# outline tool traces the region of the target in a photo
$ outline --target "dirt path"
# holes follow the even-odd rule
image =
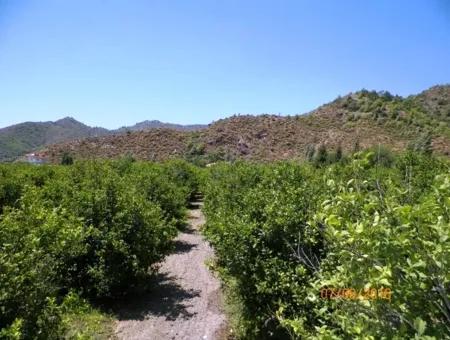
[[[191,340],[202,339],[221,339],[226,325],[225,316],[221,308],[221,300],[220,281],[206,268],[205,261],[213,256],[212,249],[197,230],[205,222],[200,203],[195,203],[190,211],[188,228],[175,239],[175,251],[165,259],[161,266],[160,273],[148,294],[128,302],[121,312],[116,331],[117,337],[121,339],[144,339],[148,340],[181,339]]]

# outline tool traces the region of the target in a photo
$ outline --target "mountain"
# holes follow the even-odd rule
[[[46,145],[86,138],[116,134],[122,134],[128,131],[142,131],[157,128],[171,128],[169,129],[192,131],[202,129],[205,125],[183,125],[164,123],[155,120],[138,123],[130,127],[125,127],[115,130],[109,130],[97,127],[90,127],[70,117],[68,117],[52,122],[27,122],[0,129],[0,161],[4,161],[13,160],[29,152],[40,149]]]
[[[114,131],[118,133],[129,131],[144,131],[153,129],[158,128],[162,128],[178,130],[183,131],[194,131],[203,129],[207,127],[207,125],[199,125],[201,124],[193,125],[184,125],[168,123],[164,123],[157,120],[153,120],[151,121],[148,120],[141,122],[129,127],[123,127]]]
[[[42,157],[58,162],[64,152],[69,152],[77,158],[114,158],[129,154],[139,159],[154,160],[162,160],[174,157],[181,157],[193,160],[213,161],[223,159],[234,159],[238,158],[267,161],[286,159],[303,159],[308,150],[315,149],[321,144],[332,150],[340,147],[345,151],[379,145],[387,146],[394,150],[401,150],[429,139],[430,145],[436,154],[450,155],[450,85],[439,85],[431,88],[419,94],[406,97],[395,96],[385,91],[380,92],[363,90],[343,96],[305,115],[291,116],[261,115],[257,116],[247,115],[234,116],[214,122],[207,127],[196,131],[186,131],[170,129],[154,129],[146,131],[129,132],[125,135],[113,135],[94,137],[49,146],[40,153]]]
[[[107,134],[108,130],[100,128],[92,128],[81,123],[70,117],[65,118],[54,122],[26,122],[0,129],[0,160],[11,160],[29,151],[40,148],[45,145],[78,138],[101,136]]]

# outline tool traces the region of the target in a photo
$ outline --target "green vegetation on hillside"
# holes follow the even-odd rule
[[[391,128],[400,129],[399,132],[407,136],[415,136],[421,133],[430,133],[436,136],[443,135],[450,138],[450,94],[447,87],[443,86],[438,86],[430,89],[419,95],[405,98],[398,96],[394,96],[388,92],[380,92],[363,90],[336,100],[331,105],[348,111],[347,120],[351,121],[355,121],[361,118],[371,118],[380,124],[384,124]]]
[[[150,130],[158,128],[167,128],[184,131],[193,131],[203,129],[204,125],[184,125],[164,123],[157,121],[148,121],[142,122],[130,127],[125,127],[115,130],[108,130],[103,128],[91,127],[77,121],[69,116],[60,120],[53,122],[27,122],[0,129],[0,161],[12,161],[28,152],[37,151],[46,145],[91,137],[102,136],[116,134],[125,134],[134,131],[141,131]]]
[[[27,122],[0,129],[0,161],[12,161],[28,152],[34,151],[48,144],[60,142],[77,138],[84,138],[93,136],[109,134],[108,130],[100,128],[92,128],[81,123],[69,117],[54,122]]]

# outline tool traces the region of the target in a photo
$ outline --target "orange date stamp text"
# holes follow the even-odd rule
[[[375,300],[379,299],[391,301],[392,295],[392,289],[383,287],[378,289],[374,288],[363,289],[347,288],[322,288],[320,292],[321,298],[326,299],[336,299],[359,300]]]

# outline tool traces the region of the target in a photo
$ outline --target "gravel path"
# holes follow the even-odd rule
[[[199,233],[198,228],[206,221],[200,209],[202,203],[194,203],[189,215],[189,225],[187,229],[179,234],[175,241],[175,251],[165,259],[161,266],[159,275],[156,279],[150,292],[136,298],[132,301],[127,301],[127,306],[123,306],[117,326],[116,334],[119,339],[130,339],[163,340],[168,339],[205,340],[222,339],[225,333],[226,319],[221,307],[222,299],[219,280],[206,268],[205,261],[213,256],[212,249]]]

